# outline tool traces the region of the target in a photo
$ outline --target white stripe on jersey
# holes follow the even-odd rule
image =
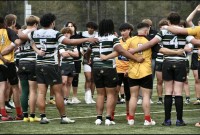
[[[94,31],[94,33],[92,35],[87,32],[89,31],[83,31],[82,34],[83,37],[97,37],[98,36],[98,32]]]

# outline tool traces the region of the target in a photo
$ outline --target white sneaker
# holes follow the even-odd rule
[[[79,98],[75,97],[72,97],[72,104],[77,104],[81,103],[81,101],[77,99]]]
[[[105,120],[105,125],[109,126],[110,125],[114,125],[117,124],[113,121],[111,121],[108,119]]]
[[[128,120],[128,125],[134,125],[134,121],[135,120],[132,119]]]
[[[6,110],[10,110],[11,108],[5,105],[5,108]]]
[[[92,102],[91,98],[92,100],[92,95],[91,90],[87,90],[85,93],[85,103],[87,104],[91,104]]]
[[[146,120],[144,122],[145,127],[146,126],[151,125],[155,125],[157,123],[151,119],[151,122],[150,122]]]
[[[96,103],[91,97],[91,103],[95,104]]]
[[[42,117],[44,118],[41,118],[40,123],[41,124],[48,124],[50,122],[46,117]]]
[[[121,98],[120,101],[120,103],[125,103],[125,99],[123,98]]]
[[[72,100],[71,102],[68,98],[68,100],[64,100],[64,104],[67,105],[68,104],[72,104]]]
[[[96,125],[101,125],[102,124],[102,120],[100,119],[96,119],[95,124]]]
[[[65,118],[62,118],[60,123],[63,124],[75,123],[75,120],[72,120],[67,117],[63,117]]]
[[[14,109],[15,107],[15,105],[13,101],[9,101],[9,103]]]
[[[141,105],[143,100],[142,99],[138,99],[137,104],[140,105]]]
[[[150,104],[153,104],[154,103],[150,98]]]

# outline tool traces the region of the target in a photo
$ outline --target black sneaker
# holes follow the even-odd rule
[[[182,120],[177,120],[176,122],[176,126],[186,126],[186,123]]]
[[[171,126],[171,120],[169,119],[170,120],[166,120],[161,124],[164,126]]]

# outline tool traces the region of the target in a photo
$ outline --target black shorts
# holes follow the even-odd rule
[[[163,72],[162,71],[163,62],[156,61],[155,71],[159,72]]]
[[[0,65],[0,82],[5,81],[7,81],[8,80],[11,85],[17,85],[19,80],[18,81],[18,77],[17,75],[15,63],[13,63],[15,62],[4,65]]]
[[[182,82],[186,81],[187,72],[186,71],[186,64],[185,60],[175,60],[177,61],[164,60],[163,64],[163,68],[162,72],[163,76],[163,80],[168,81],[172,80]]]
[[[200,80],[200,66],[198,66],[198,77]],[[200,61],[198,61],[198,65],[200,65]]]
[[[189,60],[187,60],[185,61],[186,65],[186,72],[188,75],[190,70],[189,65]]]
[[[198,54],[197,53],[193,53],[192,55],[191,62],[191,69],[194,70],[198,70]]]
[[[81,63],[83,62],[79,61],[74,61],[75,69],[76,73],[81,73],[81,66],[82,64]]]
[[[124,87],[124,89],[126,100],[127,101],[131,100],[130,99],[130,90],[128,81],[128,77],[126,77],[125,78],[124,73],[117,73],[118,75],[118,81],[117,85],[120,86],[121,86],[121,85],[123,81]]]
[[[57,65],[36,65],[36,69],[37,83],[51,85],[57,84],[61,84],[62,83],[61,72],[60,67]]]
[[[152,74],[139,79],[134,79],[130,78],[128,79],[129,83],[129,87],[139,86],[145,88],[149,89],[153,89],[153,80],[152,75]]]
[[[36,74],[35,70],[36,66],[36,62],[34,61],[19,61],[18,75],[19,75],[20,80],[25,80],[36,81]]]
[[[75,65],[73,64],[62,64],[61,67],[61,75],[63,76],[74,77],[75,71],[76,73],[75,69]]]
[[[94,68],[93,71],[93,76],[96,87],[97,88],[106,88],[104,87],[112,88],[117,86],[118,78],[118,76],[115,68],[104,68],[98,69]]]

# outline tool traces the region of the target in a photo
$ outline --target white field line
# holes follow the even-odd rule
[[[94,118],[97,116],[85,116],[83,117],[69,117],[72,119],[81,119],[90,118]],[[23,120],[18,120],[16,121],[1,121],[0,124],[5,123],[12,123],[23,122]],[[200,109],[194,109],[190,110],[183,110],[183,112],[187,112],[200,111]],[[164,111],[160,111],[156,112],[151,112],[151,114],[155,114],[164,113]],[[127,114],[117,114],[119,115],[115,115],[115,117],[118,116],[124,116]],[[61,119],[59,118],[53,118],[48,120],[51,120],[49,121]],[[136,115],[142,115],[145,113],[136,113]],[[175,112],[177,111],[173,111],[171,112]]]

